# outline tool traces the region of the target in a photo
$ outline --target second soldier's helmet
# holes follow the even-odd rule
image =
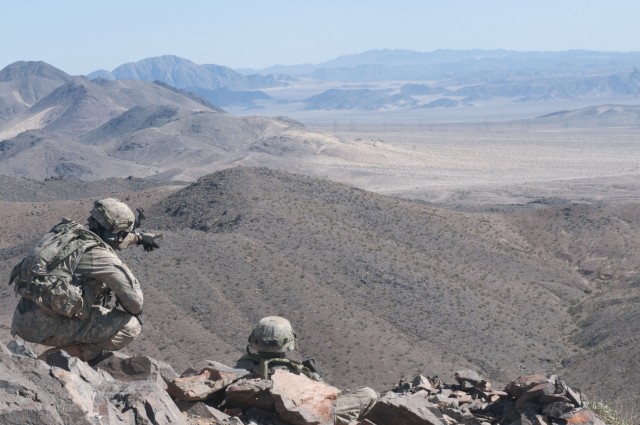
[[[125,231],[129,232],[133,230],[135,221],[135,216],[132,210],[126,204],[119,200],[114,198],[107,198],[95,201],[94,206],[89,215],[108,232],[115,234]]]
[[[253,330],[249,338],[249,345],[252,350],[259,353],[283,353],[288,351],[292,351],[296,349],[296,336],[290,323],[288,320],[278,316],[268,316],[260,320]]]

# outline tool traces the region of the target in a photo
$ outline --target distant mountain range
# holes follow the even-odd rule
[[[520,52],[501,50],[439,50],[432,52],[418,52],[406,50],[372,50],[357,54],[342,56],[324,63],[287,66],[275,66],[259,70],[250,69],[234,70],[220,65],[198,65],[189,60],[173,56],[162,56],[124,64],[111,71],[99,70],[88,75],[89,79],[102,78],[120,80],[159,81],[194,93],[212,103],[239,109],[263,108],[266,114],[271,108],[284,104],[296,104],[302,110],[355,110],[368,111],[468,107],[496,99],[507,98],[514,102],[547,102],[610,97],[638,97],[640,93],[640,52],[608,52],[577,50],[557,52]],[[318,81],[315,90],[309,91],[298,79]],[[279,98],[275,99],[263,91],[278,88]],[[360,83],[369,83],[368,90],[347,86]],[[301,87],[309,96],[301,97]],[[413,86],[411,93],[406,90],[407,85]],[[338,82],[345,87],[334,87]]]
[[[263,75],[255,74],[245,75],[223,66],[209,64],[201,65],[196,64],[189,60],[169,55],[159,57],[149,58],[133,63],[123,64],[112,71],[100,70],[90,73],[87,77],[92,80],[99,78],[110,80],[139,80],[152,82],[159,81],[174,87],[191,91],[207,101],[221,106],[236,105],[249,108],[255,107],[254,100],[259,99],[269,99],[268,95],[256,89],[285,86],[291,78],[286,76]]]
[[[586,75],[596,71],[608,72],[640,67],[640,52],[611,52],[576,50],[553,52],[524,52],[501,50],[438,50],[431,52],[419,52],[408,50],[383,49],[366,51],[362,53],[342,56],[329,61],[313,65],[274,66],[258,70],[240,70],[245,73],[257,73],[286,74],[297,77],[312,77],[320,79],[348,81],[403,80],[440,80],[453,78],[468,77],[487,79],[513,74],[534,76],[542,74],[558,76],[563,75],[567,76]]]

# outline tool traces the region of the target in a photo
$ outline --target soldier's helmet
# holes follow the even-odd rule
[[[135,221],[135,216],[132,210],[126,204],[119,200],[114,198],[107,198],[95,201],[94,206],[89,214],[108,232],[115,234],[125,231],[132,232]]]
[[[249,345],[252,350],[259,353],[283,353],[288,351],[292,351],[296,349],[296,336],[290,323],[287,319],[277,316],[268,316],[260,320],[253,330],[249,338]]]

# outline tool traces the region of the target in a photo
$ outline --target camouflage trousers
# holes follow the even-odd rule
[[[339,395],[335,403],[334,425],[350,425],[355,424],[357,420],[362,419],[371,409],[378,399],[377,393],[372,389],[368,387],[361,387],[351,392]]]
[[[12,334],[17,335],[26,341],[63,349],[71,355],[86,361],[93,359],[104,350],[114,351],[124,347],[133,341],[141,332],[141,325],[135,316],[120,310],[95,306],[91,307],[89,318],[83,319],[49,315],[39,308],[35,303],[23,298],[19,303],[14,313],[11,328]]]

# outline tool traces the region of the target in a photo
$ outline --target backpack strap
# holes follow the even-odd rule
[[[51,260],[47,265],[47,271],[51,272],[57,268],[64,260],[77,251],[82,250],[82,253],[93,247],[102,245],[108,247],[97,235],[83,228],[77,222],[70,222],[68,223],[63,220],[63,222],[53,228],[52,232],[56,233],[72,231],[76,234],[76,237],[60,250]]]

